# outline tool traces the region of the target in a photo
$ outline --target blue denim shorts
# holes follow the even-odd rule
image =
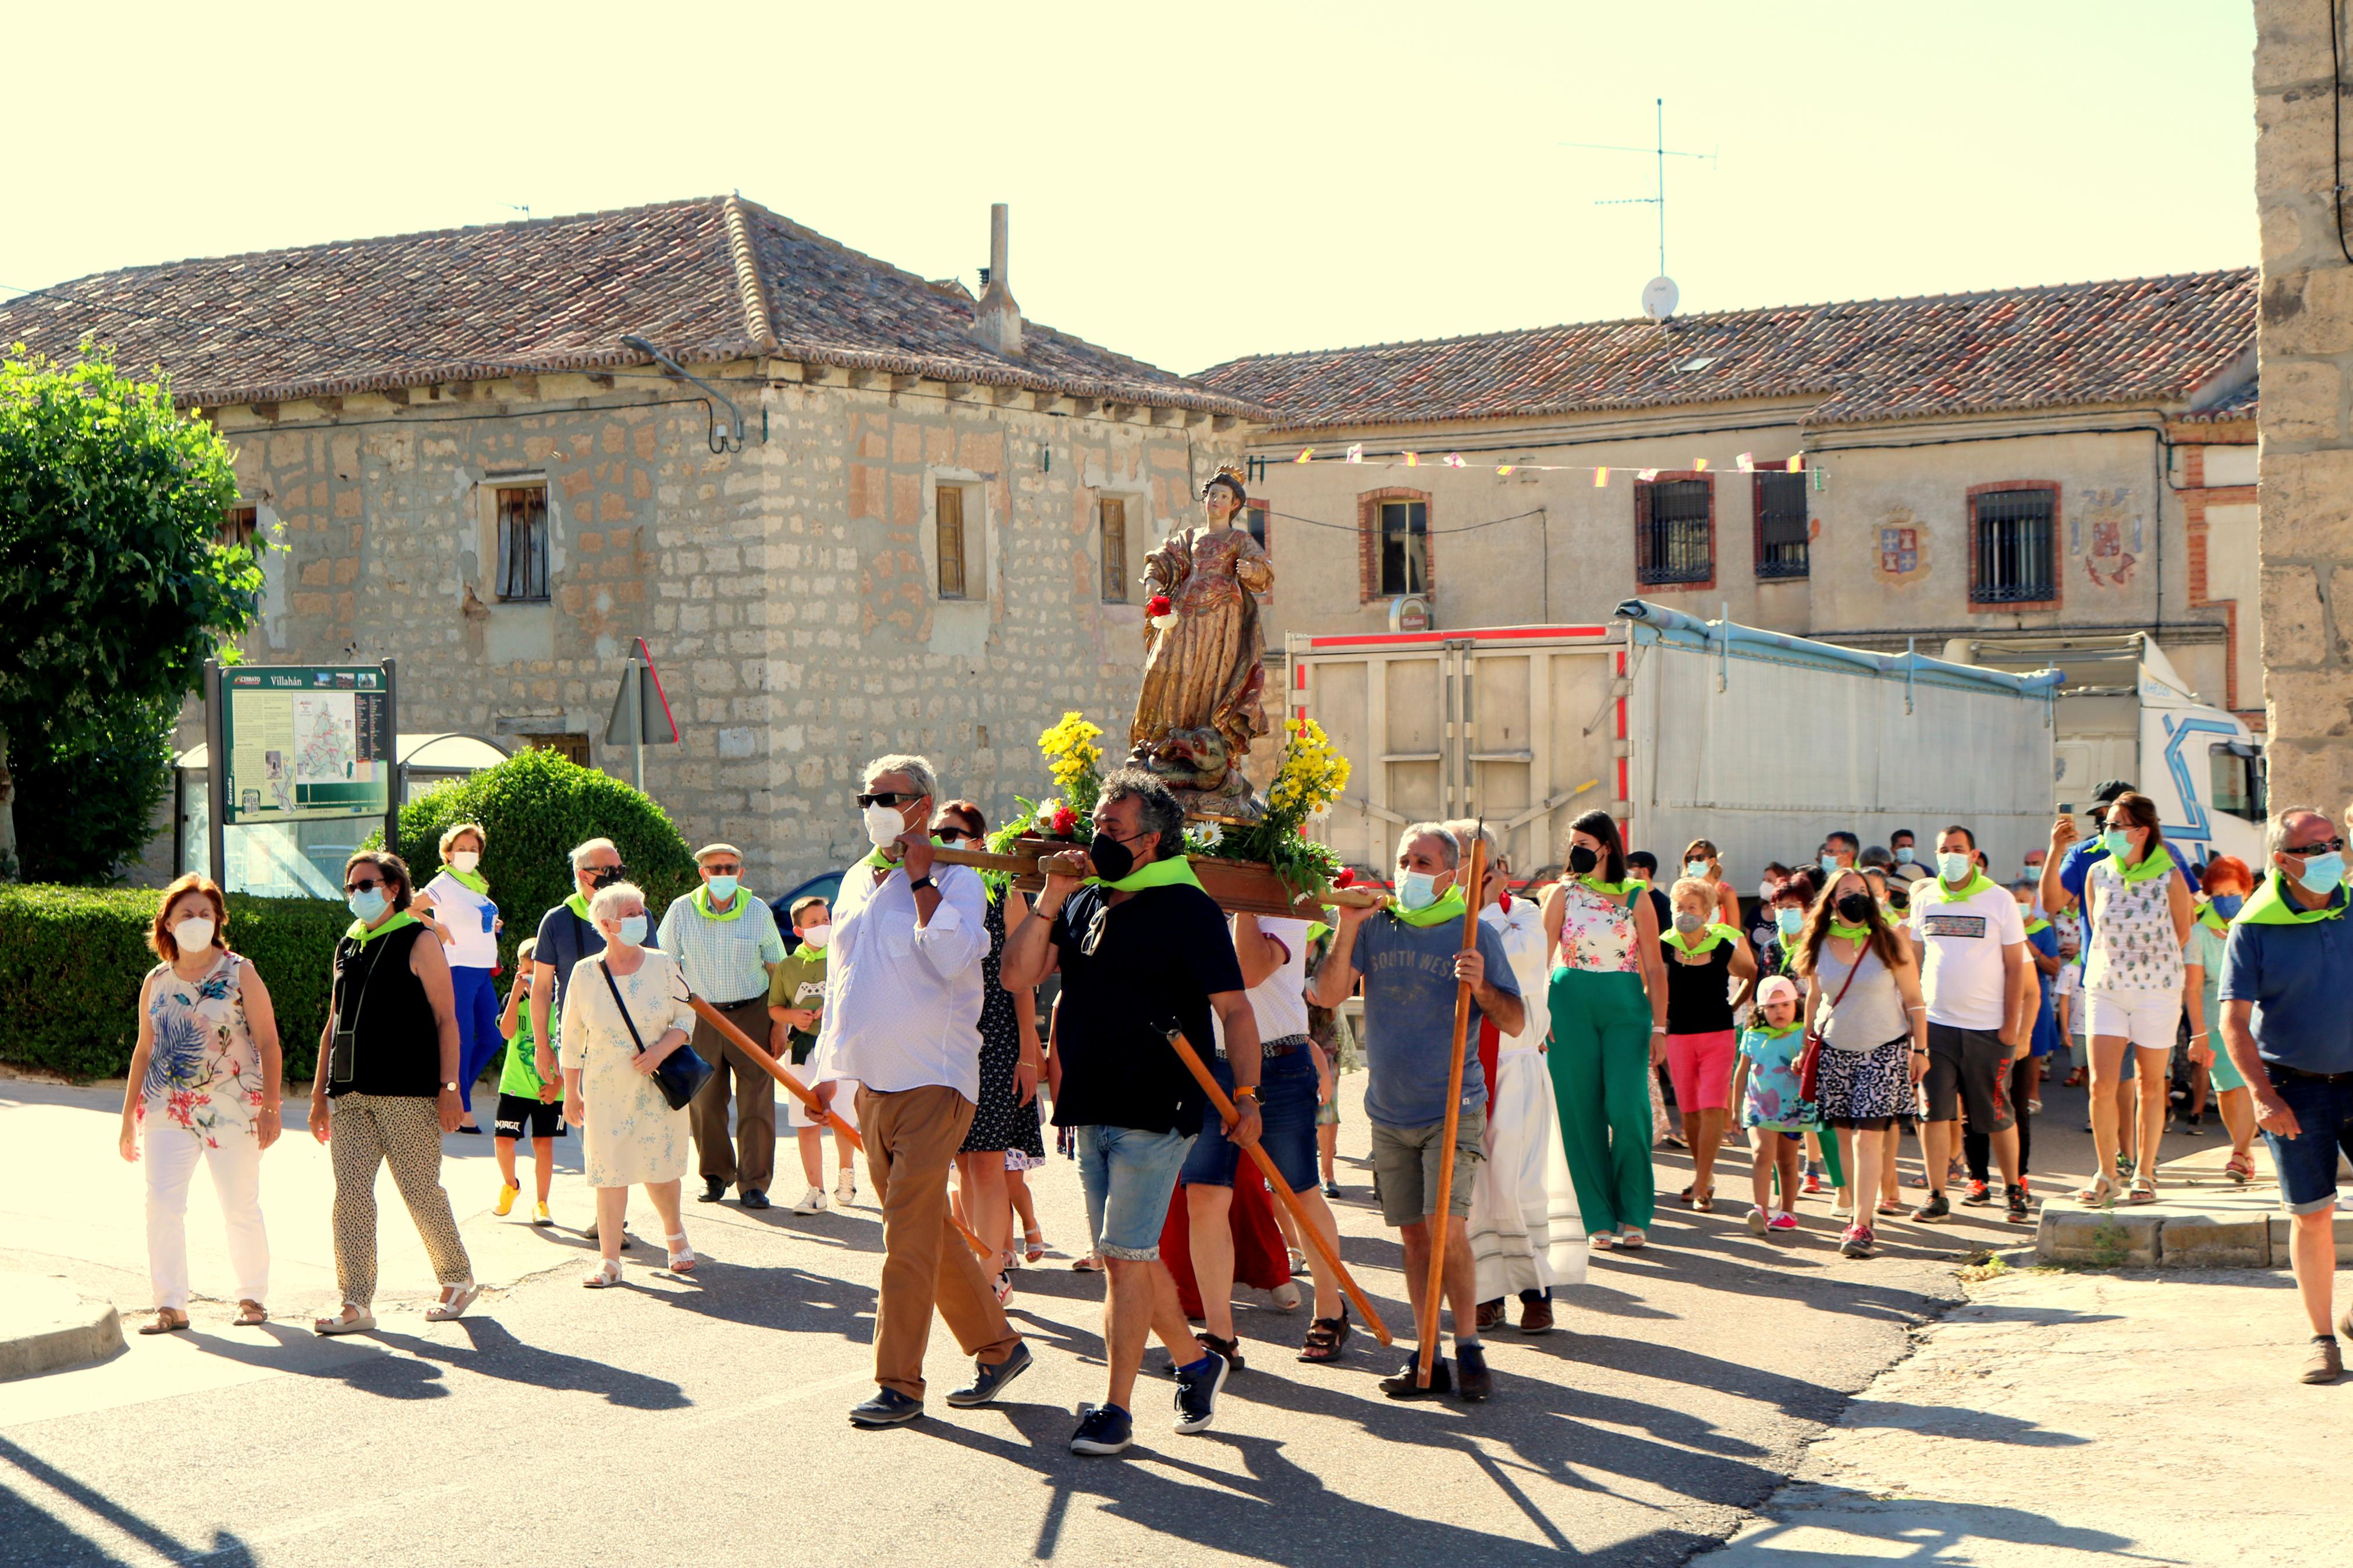
[[[1288,1054],[1263,1058],[1260,1083],[1261,1144],[1285,1183],[1294,1193],[1315,1186],[1318,1180],[1316,1131],[1317,1078],[1312,1056],[1303,1046]],[[1232,1187],[1243,1152],[1226,1137],[1222,1122],[1213,1110],[1208,1110],[1178,1179],[1182,1184]],[[1230,1061],[1220,1057],[1210,1065],[1219,1085],[1230,1097],[1235,1084]]]
[[[1159,1243],[1179,1173],[1194,1141],[1192,1135],[1097,1125],[1072,1128],[1094,1249],[1106,1258],[1147,1262],[1159,1258]]]
[[[2337,1172],[2340,1151],[2353,1157],[2353,1082],[2333,1082],[2272,1070],[2277,1092],[2295,1115],[2301,1131],[2292,1140],[2265,1131],[2264,1136],[2273,1157],[2284,1206],[2292,1214],[2317,1213],[2334,1207],[2337,1192]]]

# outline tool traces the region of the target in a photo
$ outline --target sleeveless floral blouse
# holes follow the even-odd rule
[[[1637,925],[1629,903],[1602,895],[1577,879],[1564,881],[1563,918],[1556,962],[1571,970],[1599,973],[1639,973]]]
[[[169,963],[157,965],[148,1010],[153,1027],[152,1051],[139,1104],[138,1117],[152,1137],[158,1128],[177,1128],[216,1147],[222,1137],[251,1136],[263,1095],[263,1077],[258,1053],[249,1037],[239,981],[239,957],[223,952],[212,968],[195,983],[182,979]]]
[[[2185,980],[2183,944],[2177,936],[2170,910],[2169,890],[2175,876],[2171,869],[2137,881],[2126,881],[2113,856],[2094,863],[2087,875],[2086,890],[2094,910],[2083,983],[2086,992],[2179,993]]]

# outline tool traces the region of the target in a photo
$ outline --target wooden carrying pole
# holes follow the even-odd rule
[[[820,1116],[839,1138],[846,1139],[852,1148],[863,1152],[862,1138],[848,1121],[821,1102],[812,1090],[710,1004],[701,998],[690,995],[688,1001],[696,1015],[717,1029],[786,1089],[802,1101],[811,1114]],[[950,1218],[976,1256],[985,1262],[994,1261],[994,1255],[975,1232],[950,1213]]]
[[[1416,1323],[1419,1339],[1416,1385],[1427,1389],[1432,1377],[1443,1296],[1444,1265],[1451,1238],[1451,1201],[1472,995],[1469,982],[1458,980],[1438,1184],[1430,1239],[1430,1253],[1421,1319]],[[1482,902],[1485,845],[1483,830],[1472,840],[1465,879],[1466,910],[1462,924],[1461,949],[1474,949]]]
[[[1268,1154],[1256,1142],[1246,1146],[1247,1152],[1262,1173],[1270,1189],[1289,1211],[1301,1235],[1309,1239],[1347,1298],[1355,1303],[1379,1343],[1391,1344],[1392,1336],[1376,1310],[1353,1279],[1334,1248],[1316,1226],[1294,1192],[1286,1184]],[[1234,1105],[1180,1029],[1173,1025],[1163,1031],[1187,1068],[1208,1093],[1218,1114],[1230,1121],[1238,1116]]]

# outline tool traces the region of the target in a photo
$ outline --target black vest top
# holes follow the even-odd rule
[[[330,1079],[329,1097],[353,1092],[377,1096],[437,1097],[442,1080],[438,1024],[423,986],[409,965],[414,942],[431,933],[422,922],[385,932],[362,944],[347,935],[338,940],[333,961],[336,1027],[356,1031],[353,1078],[343,1084]]]

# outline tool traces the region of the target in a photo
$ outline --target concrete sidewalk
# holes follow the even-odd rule
[[[2285,1272],[2241,1270],[2089,1273],[2042,1268],[2002,1273],[1972,1286],[1968,1302],[1915,1333],[1915,1353],[1881,1375],[1809,1448],[1789,1480],[1725,1546],[1697,1560],[1714,1568],[1893,1561],[2047,1567],[2129,1560],[2240,1568],[2252,1558],[2272,1568],[2353,1563],[2353,1513],[2342,1484],[2343,1456],[2353,1448],[2353,1377],[2327,1387],[2296,1383],[2308,1333]],[[2353,1275],[2339,1274],[2338,1304],[2353,1298]]]

